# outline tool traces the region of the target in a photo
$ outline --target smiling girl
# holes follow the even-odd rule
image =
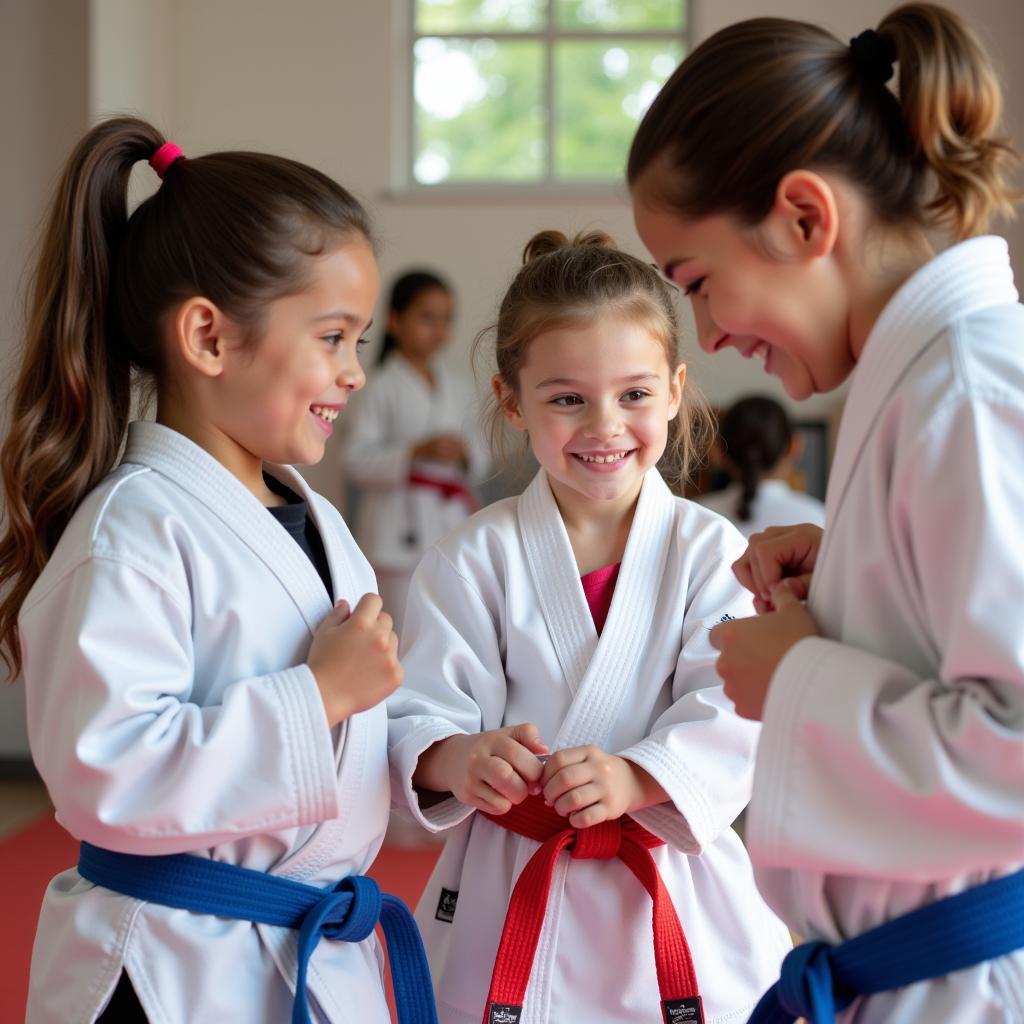
[[[725,519],[673,495],[657,470],[675,420],[679,461],[685,469],[697,450],[696,399],[686,399],[672,294],[653,268],[594,233],[571,242],[554,231],[533,237],[496,321],[496,414],[525,436],[542,468],[524,493],[483,510],[427,553],[413,580],[402,646],[406,685],[389,700],[389,742],[395,783],[421,824],[433,831],[453,830],[417,912],[432,961],[442,1020],[464,1024],[520,1020],[560,1022],[739,1021],[789,948],[787,933],[758,897],[741,843],[730,826],[747,801],[757,729],[736,716],[715,675],[708,631],[720,619],[749,614],[751,604],[728,570],[744,541]]]
[[[44,898],[33,956],[26,1020],[31,1024],[90,1022],[309,1021],[311,1004],[331,1024],[389,1021],[374,924],[380,914],[387,934],[402,911],[363,875],[380,848],[390,807],[383,700],[401,681],[396,638],[375,590],[373,574],[336,511],[290,466],[320,460],[334,419],[365,379],[356,354],[377,296],[378,275],[366,213],[347,191],[309,166],[263,154],[227,152],[190,159],[143,120],[120,118],[100,123],[83,138],[68,160],[41,249],[27,338],[2,459],[7,518],[0,548],[0,640],[12,671],[25,679],[31,751],[62,825],[81,843],[79,864],[52,879]],[[156,392],[155,421],[128,422],[133,374],[148,375]],[[163,179],[155,194],[128,215],[128,175],[144,161]],[[410,946],[391,949],[418,971],[417,1022],[434,1020],[424,959]]]

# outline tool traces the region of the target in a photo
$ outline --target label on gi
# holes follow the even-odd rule
[[[435,915],[435,919],[448,923],[452,923],[454,916],[459,892],[443,888],[442,887]]]
[[[701,996],[686,997],[686,998],[663,1000],[662,1004],[665,1024],[704,1024],[704,1019]]]
[[[488,1011],[487,1024],[519,1024],[523,1009],[522,1005],[506,1004],[500,1004],[491,1002],[488,1007]]]

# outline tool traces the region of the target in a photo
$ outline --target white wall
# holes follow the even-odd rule
[[[0,0],[0,113],[0,137],[3,141],[3,156],[0,160],[0,361],[5,385],[10,380],[23,322],[23,295],[27,280],[26,265],[37,238],[44,212],[69,146],[87,127],[87,34],[86,7],[76,0]],[[0,669],[0,759],[21,757],[27,749],[24,726],[24,691],[20,684],[8,686]]]

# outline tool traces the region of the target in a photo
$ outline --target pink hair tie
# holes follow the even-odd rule
[[[166,142],[157,149],[148,162],[162,180],[168,169],[176,160],[185,158],[183,152],[179,146],[172,142]]]

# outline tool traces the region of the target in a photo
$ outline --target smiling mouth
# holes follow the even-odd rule
[[[340,407],[335,407],[319,405],[314,405],[309,408],[312,413],[328,423],[333,423],[337,418],[340,412]]]
[[[585,463],[596,464],[610,464],[620,462],[628,456],[632,454],[637,449],[631,449],[613,453],[599,454],[589,454],[573,453],[576,458]]]

